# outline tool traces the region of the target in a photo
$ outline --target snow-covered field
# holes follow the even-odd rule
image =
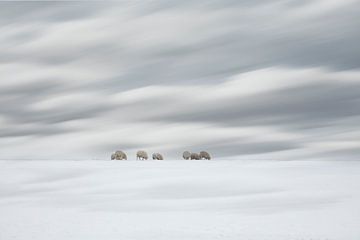
[[[23,240],[90,240],[155,239],[159,240],[188,239],[283,240],[360,240],[360,162],[300,161],[168,161],[152,161],[0,161],[0,240],[18,239]]]

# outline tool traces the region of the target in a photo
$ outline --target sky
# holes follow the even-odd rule
[[[205,149],[216,159],[308,160],[313,159],[358,160],[360,156],[360,20],[360,2],[351,0],[285,0],[263,1],[246,0],[188,1],[148,1],[58,2],[0,2],[0,159],[22,160],[56,160],[109,159],[112,152],[123,149],[133,159],[137,150],[162,153],[167,159],[180,159],[183,151],[198,152]]]

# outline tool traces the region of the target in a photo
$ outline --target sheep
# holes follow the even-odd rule
[[[147,160],[148,158],[148,156],[146,152],[141,150],[139,151],[138,151],[136,155],[138,161],[139,160]]]
[[[164,159],[162,155],[159,153],[153,153],[152,157],[154,161],[155,160],[163,160]]]
[[[200,160],[200,155],[197,153],[191,153],[191,160],[195,159],[196,160]]]
[[[113,155],[112,153],[111,159],[114,160],[127,160],[127,155],[122,151],[116,151]]]
[[[204,159],[209,160],[211,159],[211,157],[209,153],[205,151],[201,151],[199,155],[200,159]]]
[[[183,157],[185,160],[189,160],[191,157],[191,153],[188,151],[184,151],[183,153]]]

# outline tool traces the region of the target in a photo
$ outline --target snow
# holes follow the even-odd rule
[[[21,239],[51,240],[148,239],[181,239],[288,240],[360,240],[360,162],[350,161],[229,161],[224,160],[200,161],[112,161],[0,161],[0,240]]]

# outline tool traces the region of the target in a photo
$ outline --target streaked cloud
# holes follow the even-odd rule
[[[140,148],[162,152],[171,157],[177,157],[185,149],[196,151],[207,149],[218,157],[287,159],[336,158],[357,159],[360,132],[358,125],[360,110],[359,50],[357,40],[360,36],[357,18],[360,8],[357,1],[269,1],[228,1],[194,2],[151,1],[145,3],[105,2],[0,2],[0,77],[0,158],[22,159],[93,158],[106,158],[111,151],[119,148],[132,153]]]

